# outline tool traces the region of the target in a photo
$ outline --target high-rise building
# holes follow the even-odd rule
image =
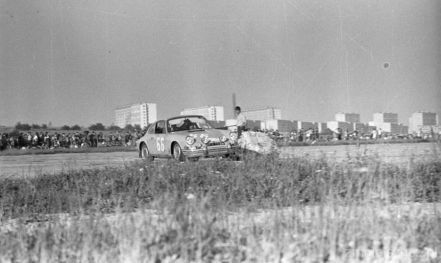
[[[262,121],[251,120],[248,120],[247,119],[245,127],[246,125],[247,129],[254,130],[258,130],[262,129]]]
[[[383,132],[387,133],[396,134],[407,134],[408,132],[408,127],[398,123],[398,114],[396,113],[388,113],[378,112],[373,114],[373,121],[369,121],[369,126],[375,127],[375,129],[380,130]]]
[[[372,132],[372,130],[368,124],[364,123],[352,123],[353,127],[353,130],[358,132],[358,133],[362,135],[364,134],[368,134]]]
[[[303,130],[307,131],[306,130],[318,128],[318,127],[314,122],[306,121],[297,121],[297,130]]]
[[[429,112],[415,112],[417,113],[413,113],[409,119],[409,132],[412,133],[417,133],[421,131],[422,130],[426,130],[431,128],[437,126],[439,122],[437,113]]]
[[[356,113],[336,113],[335,116],[335,120],[338,122],[344,122],[355,123],[359,123],[360,121],[360,114]]]
[[[378,112],[373,114],[373,122],[376,123],[387,123],[398,124],[398,114],[396,113],[388,113]]]
[[[276,130],[282,133],[287,133],[298,129],[295,122],[290,120],[279,120],[273,119],[271,120],[262,121],[261,124],[260,128],[263,130],[271,130],[276,131]]]
[[[322,133],[326,131],[327,129],[327,123],[325,122],[317,122],[316,125],[319,133]]]
[[[129,125],[138,125],[142,128],[146,127],[150,123],[157,121],[157,109],[155,103],[148,103],[142,102],[135,104],[121,107],[114,109],[115,117],[115,125],[121,127],[119,128],[123,128]]]
[[[182,110],[180,114],[183,115],[200,115],[211,121],[224,121],[224,107],[222,106],[202,106],[204,107],[193,108],[189,108]]]
[[[248,120],[257,120],[261,121],[272,120],[278,120],[282,119],[281,109],[273,107],[257,107],[259,108],[243,109],[242,112]]]
[[[401,124],[391,123],[386,122],[382,123],[376,123],[375,125],[376,129],[381,130],[382,132],[394,134],[408,134],[408,126],[405,126]]]

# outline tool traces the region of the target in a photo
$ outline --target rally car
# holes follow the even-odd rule
[[[196,160],[202,157],[208,157],[223,156],[225,157],[234,155],[237,145],[237,133],[226,130],[217,129],[213,128],[203,116],[197,115],[185,115],[171,118],[164,120],[160,120],[150,125],[147,129],[146,133],[136,142],[140,157],[144,159],[151,160],[157,157],[173,158],[179,161],[192,160]]]

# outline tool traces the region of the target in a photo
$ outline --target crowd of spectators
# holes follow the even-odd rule
[[[67,132],[69,133],[54,131],[35,131],[19,132],[15,131],[8,133],[0,133],[0,150],[13,149],[43,149],[66,148],[102,147],[103,146],[129,146],[134,145],[136,140],[141,136],[141,132],[137,131],[131,132],[127,131],[105,132],[85,131]]]
[[[325,132],[319,133],[318,129],[304,129],[296,130],[286,133],[282,133],[277,130],[266,130],[252,129],[252,131],[264,132],[277,141],[289,143],[290,142],[297,142],[310,143],[332,141],[340,141],[363,140],[381,140],[402,139],[406,140],[417,139],[441,140],[441,131],[437,134],[433,132],[429,133],[404,134],[393,134],[384,132],[380,129],[374,129],[368,133],[362,133],[356,130],[351,131],[338,128],[337,130],[333,131],[328,129]]]
[[[312,142],[320,140],[328,140],[332,139],[332,136],[327,136],[329,135],[319,133],[318,129],[306,129],[294,130],[288,133],[283,133],[277,130],[267,129],[250,129],[251,131],[262,132],[267,134],[272,138],[278,141],[283,140],[283,141],[300,142]]]
[[[119,146],[131,146],[135,145],[135,141],[144,134],[146,129],[142,130],[136,130],[129,131],[74,131],[67,132],[55,131],[28,131],[18,132],[17,130],[8,133],[6,132],[0,133],[0,151],[8,149],[43,149],[66,148],[100,147]],[[335,131],[329,130],[323,133],[319,133],[318,129],[306,129],[294,130],[288,133],[282,133],[277,130],[268,130],[250,129],[252,130],[266,133],[276,141],[285,143],[294,142],[314,143],[320,141],[360,140],[397,139],[430,139],[441,140],[441,130],[439,133],[407,135],[393,135],[385,133],[380,130],[373,130],[368,134],[362,134],[357,131],[351,131],[339,129]]]

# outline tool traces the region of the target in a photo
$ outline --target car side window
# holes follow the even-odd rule
[[[156,123],[155,123],[151,125],[150,126],[147,131],[148,134],[154,134],[155,132],[156,127]]]
[[[155,133],[158,134],[166,133],[165,132],[165,122],[163,121],[158,121],[156,125]]]

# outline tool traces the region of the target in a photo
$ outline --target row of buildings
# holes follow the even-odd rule
[[[274,107],[257,107],[242,110],[242,112],[247,119],[247,126],[252,129],[269,130],[277,130],[282,133],[298,130],[316,129],[321,133],[328,131],[336,131],[340,130],[350,132],[357,131],[363,134],[372,132],[374,129],[385,133],[398,134],[438,132],[441,130],[439,125],[438,114],[431,112],[419,112],[413,113],[409,119],[409,127],[398,122],[398,113],[384,113],[382,112],[374,113],[372,120],[367,123],[362,123],[360,119],[360,114],[356,113],[339,113],[335,114],[335,120],[324,122],[314,122],[295,120],[289,120],[283,119],[281,109]],[[157,107],[155,103],[144,103],[144,102],[122,107],[115,109],[115,125],[123,128],[129,125],[138,125],[142,128],[157,120]],[[224,106],[203,106],[203,107],[183,109],[180,113],[182,115],[202,115],[216,127],[222,127],[234,125],[235,120],[229,119],[225,119]]]

